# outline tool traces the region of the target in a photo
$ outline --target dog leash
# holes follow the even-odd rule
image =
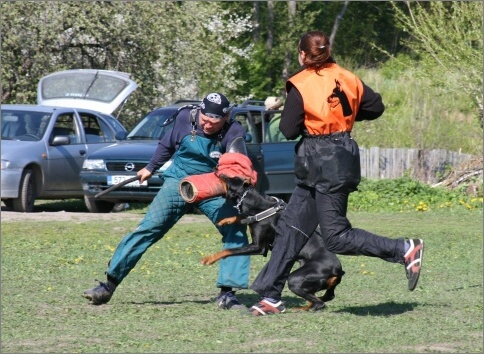
[[[237,208],[238,213],[241,214],[242,214],[241,209],[240,211],[240,207],[247,194],[252,188],[248,188],[243,194],[238,202],[234,207],[236,210]]]
[[[241,224],[248,224],[256,222],[258,222],[275,214],[286,207],[286,203],[282,200],[273,196],[270,197],[274,199],[279,203],[277,205],[257,214],[253,216],[249,216],[246,218],[240,221]],[[245,196],[245,192],[243,196],[244,197]]]

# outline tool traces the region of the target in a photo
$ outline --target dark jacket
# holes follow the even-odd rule
[[[146,168],[151,172],[155,171],[166,162],[179,150],[180,146],[186,137],[192,134],[193,129],[195,129],[195,135],[213,141],[213,144],[219,146],[220,154],[209,157],[213,159],[213,166],[214,168],[220,155],[232,149],[232,146],[241,140],[245,149],[244,136],[245,132],[240,124],[236,121],[230,121],[224,125],[220,132],[210,136],[204,133],[202,129],[198,124],[200,111],[196,110],[194,126],[191,119],[192,110],[186,109],[180,111],[176,118],[172,131],[161,138],[154,154]],[[247,153],[238,148],[237,152]],[[201,155],[209,153],[200,151]]]

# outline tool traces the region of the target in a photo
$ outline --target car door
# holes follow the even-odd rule
[[[61,113],[57,115],[49,138],[49,142],[45,156],[44,183],[44,188],[50,194],[54,194],[58,193],[58,195],[67,194],[72,195],[74,190],[79,196],[82,196],[82,187],[79,180],[79,175],[82,165],[87,153],[87,147],[81,133],[81,126],[75,111]],[[58,144],[59,138],[64,140],[62,144]]]
[[[295,146],[298,140],[288,141],[280,132],[278,128],[278,121],[282,112],[273,110],[263,112],[263,140],[261,144],[261,150],[264,157],[264,169],[269,187],[268,194],[274,194],[278,195],[285,194],[291,194],[295,186],[294,161]]]
[[[92,153],[102,148],[117,142],[116,137],[116,132],[120,130],[120,128],[125,129],[120,124],[117,131],[113,125],[114,121],[108,122],[110,118],[102,115],[98,115],[92,112],[83,111],[77,110],[81,121],[81,131],[83,134],[87,149],[87,156]]]
[[[81,120],[82,130],[84,134],[85,140],[88,147],[88,152],[92,152],[100,148],[108,145],[112,143],[116,142],[115,136],[116,132],[103,118],[93,113],[82,111],[78,111],[79,116]]]

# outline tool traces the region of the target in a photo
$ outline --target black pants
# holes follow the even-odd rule
[[[393,263],[403,263],[404,251],[404,238],[395,239],[379,236],[361,229],[352,228],[351,224],[346,216],[349,193],[319,193],[313,188],[298,186],[297,185],[287,206],[278,222],[276,235],[270,259],[253,282],[251,288],[262,296],[280,299],[286,281],[295,262],[295,257],[304,246],[308,238],[314,231],[319,223],[327,249],[334,253],[342,255],[361,255],[380,258]]]

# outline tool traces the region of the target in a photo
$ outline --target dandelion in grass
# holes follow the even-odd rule
[[[482,197],[480,198],[472,198],[470,202],[470,205],[474,208],[482,208],[483,199]],[[468,209],[470,209],[469,207]]]
[[[359,266],[362,268],[361,270],[361,274],[366,275],[374,275],[375,273],[366,269],[363,269],[364,268],[366,267],[366,264],[363,263]]]
[[[420,201],[416,207],[416,210],[419,211],[428,211],[428,206],[425,202],[421,201]]]
[[[452,207],[452,202],[448,202],[450,201],[446,202],[442,204],[441,203],[439,207],[442,208],[448,208]]]

